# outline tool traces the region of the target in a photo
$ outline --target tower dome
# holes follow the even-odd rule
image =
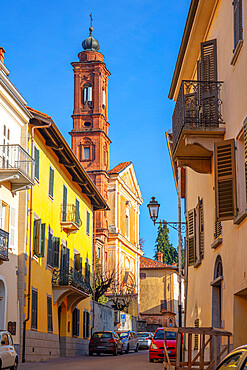
[[[100,49],[100,45],[98,41],[94,38],[92,34],[93,32],[93,28],[92,23],[89,29],[90,33],[89,37],[85,39],[82,43],[82,46],[84,50],[98,51]]]

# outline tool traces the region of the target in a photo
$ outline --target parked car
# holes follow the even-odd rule
[[[9,369],[16,370],[18,366],[18,356],[15,350],[12,337],[11,334],[7,331],[0,330],[0,369],[11,368]]]
[[[137,336],[135,332],[133,331],[120,331],[122,332],[118,332],[118,334],[123,344],[123,349],[127,354],[130,350],[134,350],[136,352],[138,352],[139,348],[139,341]]]
[[[152,340],[151,344],[149,348],[149,361],[152,362],[155,360],[163,359],[164,357],[164,328],[158,328],[155,333]],[[176,358],[176,332],[167,331],[166,334],[166,345],[168,353],[170,359],[172,359]]]
[[[116,356],[118,353],[123,354],[123,344],[119,337],[117,333],[113,331],[103,331],[101,332],[95,332],[92,337],[89,344],[89,355],[92,356],[96,352],[98,356],[101,353],[110,353]]]
[[[147,348],[147,350],[150,346],[152,339],[152,334],[148,332],[138,332],[137,334],[139,342],[139,349],[143,348]]]
[[[247,345],[245,345],[235,349],[226,356],[217,367],[216,370],[220,370],[234,368],[238,370],[246,370],[247,368]]]

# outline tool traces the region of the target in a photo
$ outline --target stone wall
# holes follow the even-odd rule
[[[27,330],[26,333],[26,361],[30,361],[34,362],[47,360],[61,356],[60,355],[59,340],[59,336],[51,333],[43,333],[32,331]]]
[[[94,327],[92,331],[93,333],[97,331],[113,331],[114,329],[114,309],[108,306],[95,302],[95,314]],[[91,317],[93,316],[91,311]]]

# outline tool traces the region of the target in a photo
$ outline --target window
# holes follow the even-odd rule
[[[86,233],[89,234],[90,234],[90,215],[89,211],[87,211],[86,218]]]
[[[52,298],[49,296],[47,296],[47,320],[48,332],[52,332],[53,330],[52,312]]]
[[[38,291],[33,289],[32,290],[32,300],[31,317],[31,328],[33,329],[37,329],[37,313],[38,307],[37,309],[38,303]]]
[[[129,237],[129,217],[130,216],[126,215],[126,226],[125,235],[128,239]]]
[[[47,265],[51,266],[52,267],[59,267],[59,260],[60,242],[60,238],[56,237],[53,236],[52,233],[51,229],[49,227],[48,235],[48,239],[47,258]]]
[[[54,192],[54,168],[53,170],[50,166],[49,177],[49,196],[53,198]]]
[[[1,342],[4,342],[4,345],[9,345],[9,341],[8,336],[6,333],[3,333],[1,338]]]
[[[104,109],[106,106],[106,93],[104,89],[102,91],[102,108]]]
[[[91,105],[92,103],[92,88],[91,84],[86,84],[85,86],[84,84],[83,95],[83,105],[87,105],[85,104]]]
[[[97,255],[98,259],[100,259],[101,253],[100,248],[98,248],[98,251]]]
[[[82,258],[80,257],[80,253],[75,253],[74,256],[74,269],[79,272],[82,272]]]
[[[140,279],[146,279],[146,273],[142,272],[140,274]]]
[[[34,174],[36,179],[39,180],[39,168],[40,156],[40,152],[35,146],[34,149],[34,156],[35,166],[35,170]]]
[[[204,220],[203,203],[202,199],[198,198],[198,202],[197,207],[188,211],[187,221],[188,225],[188,266],[199,264],[204,256]]]
[[[88,262],[88,260],[86,260],[85,265],[85,277],[86,281],[90,283],[90,266]]]
[[[72,314],[72,335],[75,336],[79,336],[80,320],[80,310],[76,308],[75,308]]]
[[[8,168],[9,166],[9,149],[8,145],[10,144],[10,131],[11,130],[7,129],[6,125],[4,125],[3,134],[3,144],[4,146],[2,150],[3,151],[2,156],[2,164],[3,168]],[[8,147],[5,147],[6,146]]]
[[[237,353],[227,358],[218,369],[219,370],[221,370],[229,368],[229,369],[232,368],[237,368],[237,365],[240,359],[242,353],[240,352],[238,353]]]
[[[243,40],[243,33],[242,14],[242,0],[233,0],[233,14],[234,32],[234,52],[237,47],[240,40]]]
[[[9,209],[10,209],[9,205],[0,199],[0,227],[1,229],[6,231],[9,232]]]
[[[47,253],[47,265],[52,266],[53,262],[52,245],[52,241],[53,235],[52,231],[49,226],[48,231],[48,236]]]
[[[194,350],[198,350],[198,334],[195,334]],[[199,328],[199,319],[196,319],[194,323],[195,328]]]
[[[84,147],[84,160],[89,160],[90,158],[90,147]]]
[[[37,256],[38,257],[44,257],[45,249],[45,233],[46,225],[44,222],[42,225],[41,220],[42,219],[38,219],[34,221],[33,232],[33,254]]]
[[[167,300],[161,300],[161,311],[166,310],[167,310]]]
[[[83,337],[85,338],[89,338],[89,332],[90,320],[90,316],[89,312],[85,311],[84,310],[83,317]]]

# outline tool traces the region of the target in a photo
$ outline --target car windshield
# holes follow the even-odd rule
[[[99,333],[94,333],[93,336],[93,338],[112,338],[112,333],[106,332],[97,332]]]
[[[137,333],[137,336],[141,338],[144,337],[149,337],[149,333]]]
[[[128,332],[123,332],[119,333],[120,338],[128,338],[129,334]]]
[[[164,340],[164,330],[157,330],[153,339],[156,340]],[[172,332],[168,331],[166,333],[166,338],[169,340],[176,340],[176,332]]]

